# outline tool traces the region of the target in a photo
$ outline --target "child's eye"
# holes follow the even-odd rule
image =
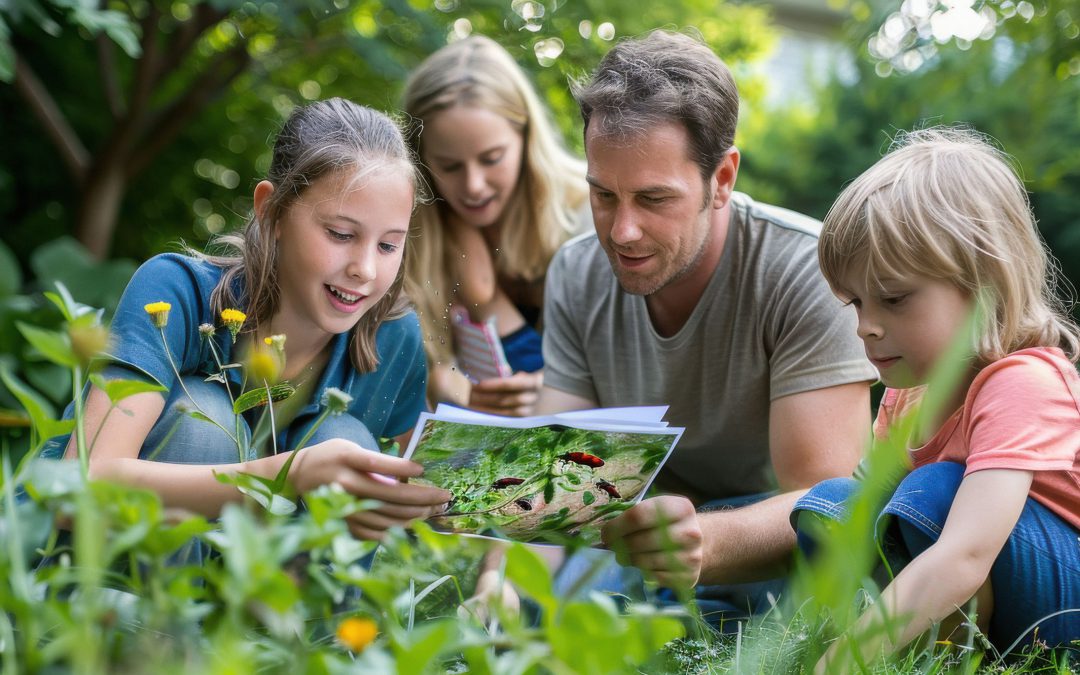
[[[350,233],[338,231],[327,227],[327,232],[330,237],[334,240],[339,241],[350,241],[354,236]]]
[[[882,298],[882,303],[888,306],[896,306],[900,305],[908,298],[910,294],[900,294],[902,295],[891,296]]]
[[[386,254],[392,254],[398,250],[398,245],[386,242],[382,242],[378,245],[381,251]]]
[[[487,166],[492,166],[498,164],[503,158],[505,152],[499,152],[499,153],[485,157],[481,159],[481,163]]]
[[[454,163],[438,167],[441,173],[452,173],[460,169],[462,165],[458,163]]]

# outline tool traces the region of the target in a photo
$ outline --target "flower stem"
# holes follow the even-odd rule
[[[72,380],[73,392],[74,414],[76,422],[75,429],[77,448],[80,465],[84,478],[88,476],[88,451],[87,447],[84,420],[84,402],[82,396],[83,382],[83,373],[81,365],[75,365],[72,369],[73,376]]]
[[[163,328],[158,328],[160,333],[165,353],[179,385],[189,400],[198,412],[206,419],[223,431],[234,443],[238,443],[238,439],[220,424],[205,413],[187,389],[179,372],[172,356],[165,337]]]

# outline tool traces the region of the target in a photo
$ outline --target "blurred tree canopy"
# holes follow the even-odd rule
[[[1045,240],[1061,263],[1064,275],[1075,284],[1080,278],[1080,137],[1080,70],[1061,65],[1080,61],[1080,31],[1062,30],[1080,17],[1080,1],[1056,0],[1030,6],[1030,20],[1018,16],[998,17],[981,39],[933,41],[933,50],[913,32],[895,34],[906,50],[924,48],[917,67],[907,73],[892,64],[903,54],[880,54],[880,39],[897,9],[910,7],[913,0],[901,4],[883,3],[874,11],[866,4],[853,5],[854,14],[863,18],[848,25],[845,42],[861,46],[855,61],[855,73],[828,78],[810,101],[744,115],[740,131],[745,147],[739,186],[756,196],[822,218],[842,187],[881,157],[897,131],[936,124],[966,124],[994,137],[1006,152],[1015,158]],[[1000,12],[1007,2],[984,6]]]
[[[5,238],[21,259],[42,243],[70,233],[99,258],[115,254],[143,259],[182,237],[197,245],[208,236],[239,225],[250,206],[250,190],[269,164],[269,141],[294,104],[341,95],[379,109],[394,110],[407,71],[449,40],[477,31],[498,39],[533,74],[561,127],[575,140],[579,126],[565,78],[589,71],[614,38],[660,26],[695,26],[716,49],[734,63],[756,58],[766,51],[771,35],[764,9],[694,0],[641,6],[617,1],[517,0],[261,0],[149,0],[95,4],[70,0],[12,0],[0,6],[0,80],[0,104],[8,149],[0,168],[0,212]]]

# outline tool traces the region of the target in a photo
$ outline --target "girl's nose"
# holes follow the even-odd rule
[[[471,196],[478,195],[483,192],[485,182],[483,170],[479,167],[471,166],[466,169],[466,191]]]
[[[366,283],[374,279],[376,274],[375,246],[365,246],[361,247],[354,257],[350,261],[347,272],[350,277],[361,283]]]

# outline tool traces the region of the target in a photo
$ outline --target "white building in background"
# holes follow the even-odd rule
[[[768,80],[767,104],[781,104],[805,100],[811,95],[813,86],[823,81],[834,72],[842,78],[853,81],[856,76],[853,50],[843,42],[842,27],[849,16],[846,11],[830,7],[827,0],[760,0],[754,4],[764,4],[770,8],[778,37],[773,53],[757,67]]]

